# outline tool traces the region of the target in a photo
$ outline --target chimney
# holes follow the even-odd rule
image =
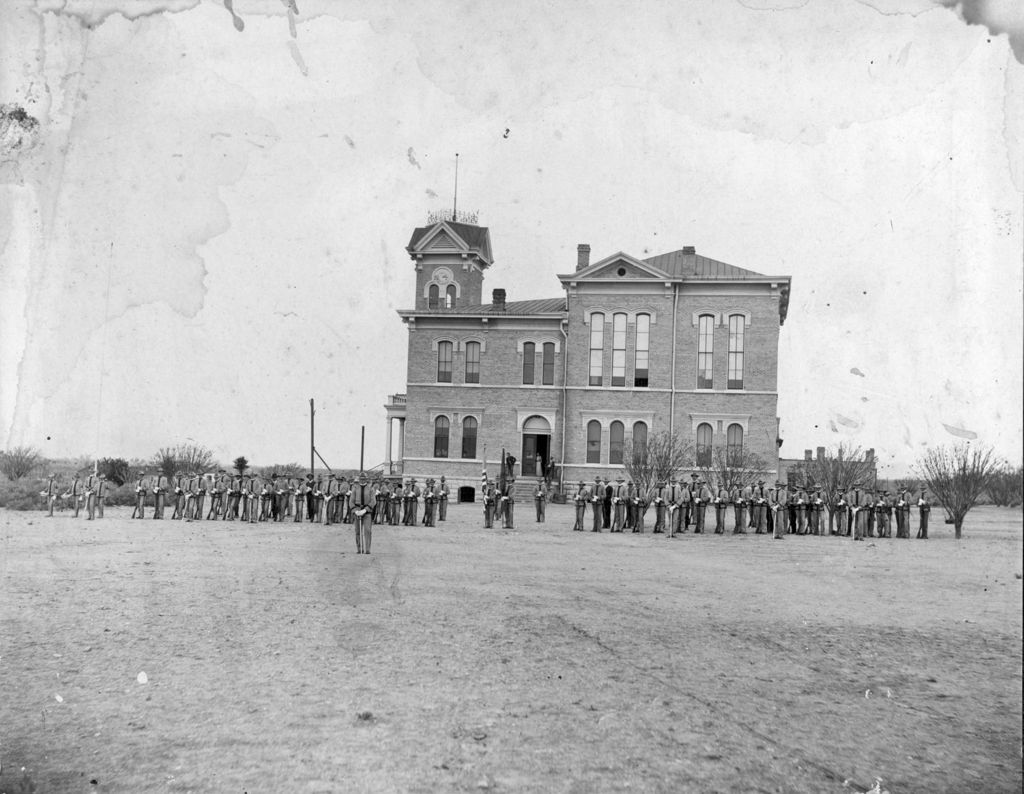
[[[506,291],[503,289],[494,289],[492,293],[492,302],[495,309],[499,311],[504,311],[506,302]]]
[[[817,460],[821,461],[825,459],[825,447],[821,446],[816,448],[816,452]]]
[[[579,271],[589,266],[590,250],[589,244],[578,244],[578,254],[576,270]]]
[[[682,255],[695,255],[695,246],[684,246],[682,249]]]
[[[804,450],[804,460],[807,461],[812,461],[813,459],[812,454],[812,450],[808,449]]]
[[[870,463],[874,462],[875,452],[874,448],[869,448],[865,454],[865,460]]]

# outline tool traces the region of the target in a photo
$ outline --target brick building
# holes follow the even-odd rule
[[[773,475],[778,471],[777,365],[779,331],[787,312],[791,277],[759,274],[697,254],[692,246],[641,260],[622,251],[591,263],[589,246],[580,244],[574,270],[558,275],[563,294],[549,299],[512,301],[504,289],[494,289],[484,303],[483,275],[493,262],[489,230],[474,224],[443,220],[415,229],[407,247],[416,275],[414,308],[397,312],[410,330],[406,393],[391,395],[387,404],[386,470],[420,480],[444,473],[461,500],[475,498],[485,457],[494,476],[502,447],[518,458],[517,475],[521,479],[547,475],[565,484],[623,473],[623,455],[633,440],[667,429],[691,440],[698,455],[709,455],[714,447],[742,448],[762,455]],[[392,460],[392,437],[398,424],[398,459]]]

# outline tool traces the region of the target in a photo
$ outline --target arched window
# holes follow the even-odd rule
[[[632,434],[632,442],[635,449],[646,446],[647,442],[648,429],[646,423],[639,421],[634,423]]]
[[[601,427],[600,422],[593,420],[587,424],[587,463],[600,463],[601,453]]]
[[[744,337],[745,319],[744,315],[734,314],[729,317],[729,344],[727,389],[743,389],[744,343]]]
[[[523,345],[523,384],[533,385],[535,376],[535,344],[531,342],[525,342]]]
[[[700,423],[697,428],[697,438],[696,461],[698,467],[710,467],[712,460],[713,427],[707,423]]]
[[[737,467],[743,465],[743,429],[741,425],[733,423],[729,425],[727,429],[727,465]]]
[[[714,316],[705,314],[699,317],[698,357],[697,362],[697,389],[713,389],[713,350]]]
[[[624,426],[622,422],[618,421],[613,421],[610,426],[609,443],[609,464],[623,464],[624,431]]]
[[[464,419],[462,425],[462,458],[476,459],[476,454],[478,422],[476,418],[470,416]]]
[[[437,309],[439,306],[439,289],[437,284],[430,284],[428,292],[428,309]]]
[[[604,333],[604,313],[593,313],[590,318],[591,329],[590,346],[589,385],[594,386],[603,386],[603,355]]]
[[[634,374],[634,388],[648,387],[649,369],[649,346],[650,314],[638,314],[636,318],[636,344]]]
[[[554,362],[555,344],[550,342],[543,344],[542,369],[542,385],[553,385],[554,381]]]
[[[450,420],[445,416],[439,416],[435,419],[434,428],[434,458],[447,458],[449,455],[449,444]]]
[[[443,341],[438,343],[438,353],[437,382],[442,383],[452,383],[452,367],[453,345],[451,341]]]
[[[613,315],[612,352],[612,386],[625,386],[626,336],[627,315],[623,313],[617,313]]]
[[[481,346],[479,342],[467,342],[465,348],[465,360],[466,365],[465,378],[466,383],[480,383],[480,356]]]
[[[445,308],[450,309],[455,308],[456,298],[456,289],[455,285],[451,284],[447,286],[445,293]]]

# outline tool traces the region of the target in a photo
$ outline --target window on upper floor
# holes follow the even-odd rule
[[[550,342],[543,344],[542,369],[542,385],[554,385],[554,364],[555,344]]]
[[[452,383],[452,377],[453,344],[449,341],[442,341],[438,343],[437,383]]]
[[[727,431],[727,465],[734,467],[743,466],[743,429],[741,425],[734,423],[728,426]]]
[[[625,386],[626,338],[627,315],[623,313],[617,313],[613,315],[612,330],[612,373],[611,386]]]
[[[593,313],[590,317],[591,330],[590,341],[589,386],[603,386],[603,361],[604,327],[605,317],[603,313]]]
[[[649,378],[649,349],[650,315],[646,314],[638,314],[636,318],[636,343],[634,373],[634,387],[641,388],[648,388]]]
[[[478,422],[476,418],[470,416],[464,418],[462,425],[462,458],[475,459],[476,457],[477,438]]]
[[[596,420],[591,420],[587,426],[587,463],[600,463],[601,453],[601,424]]]
[[[445,308],[450,309],[454,308],[456,303],[456,295],[457,291],[455,285],[451,284],[446,287],[445,294]]]
[[[533,385],[535,377],[535,343],[529,342],[523,343],[523,376],[522,380],[523,384]]]
[[[434,428],[434,458],[447,458],[449,455],[449,446],[450,420],[445,416],[439,416],[435,419]]]
[[[744,315],[734,314],[729,317],[729,343],[728,366],[728,376],[727,389],[743,389],[744,345],[744,339],[745,319]]]
[[[431,284],[428,289],[428,309],[435,309],[439,308],[439,287],[435,284]]]
[[[609,439],[609,464],[623,464],[624,435],[624,426],[622,422],[618,421],[613,421],[610,426]]]
[[[465,383],[480,383],[480,358],[481,344],[478,342],[467,342],[465,348]]]
[[[696,452],[696,465],[699,467],[710,467],[712,462],[713,427],[707,423],[700,423],[697,428],[696,439],[697,443]]]
[[[703,314],[698,318],[698,345],[697,368],[697,381],[696,388],[701,389],[713,389],[713,340],[715,319],[713,315]]]

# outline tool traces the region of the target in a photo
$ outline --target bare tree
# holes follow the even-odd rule
[[[710,460],[704,458],[705,465],[698,467],[706,481],[715,489],[724,488],[730,490],[734,487],[741,487],[754,484],[768,475],[767,465],[762,457],[745,449],[731,450],[719,446],[713,448]]]
[[[648,436],[646,442],[634,443],[627,448],[624,458],[625,468],[637,491],[645,495],[659,481],[668,481],[673,478],[679,476],[693,458],[693,448],[689,443],[666,431],[662,431]]]
[[[151,460],[151,464],[160,474],[169,479],[175,475],[179,468],[176,453],[176,448],[172,447],[160,448]]]
[[[995,471],[990,479],[985,493],[995,506],[1018,507],[1024,503],[1024,468],[1019,466],[1014,468],[1005,463]]]
[[[26,446],[19,446],[6,451],[0,452],[0,470],[11,482],[23,478],[45,462],[39,451],[32,447]]]
[[[931,492],[943,507],[954,525],[956,539],[961,539],[963,522],[966,515],[986,488],[999,463],[991,447],[962,443],[949,446],[941,446],[927,450],[915,466]]]
[[[259,468],[259,473],[261,477],[269,477],[275,474],[279,477],[290,478],[304,476],[305,468],[299,464],[295,463],[289,463],[287,464],[277,464],[269,466],[264,466]]]
[[[824,454],[814,459],[801,462],[799,469],[803,487],[820,487],[822,491],[821,497],[829,514],[829,534],[834,533],[834,516],[840,494],[845,494],[857,484],[866,485],[872,480],[874,469],[874,462],[867,457],[860,447],[852,447],[842,443],[837,448],[825,450]]]
[[[178,445],[175,449],[179,469],[185,472],[204,473],[217,468],[218,464],[212,452],[204,446],[195,443]]]
[[[895,489],[899,492],[907,491],[909,493],[913,494],[918,493],[921,489],[921,483],[919,479],[908,477],[895,480]]]

